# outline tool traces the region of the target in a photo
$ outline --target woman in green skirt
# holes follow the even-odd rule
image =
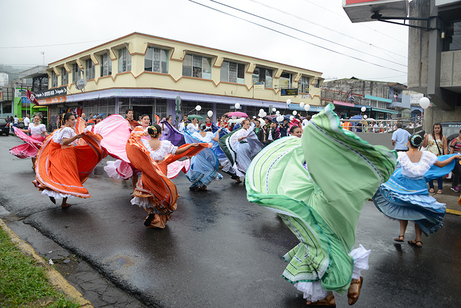
[[[304,130],[302,138],[290,137],[280,139],[264,149],[254,158],[248,170],[246,186],[248,200],[270,209],[278,214],[301,242],[284,256],[285,261],[289,262],[282,276],[303,293],[308,305],[336,306],[333,291],[343,294],[347,291],[350,306],[357,301],[363,281],[361,270],[368,269],[368,257],[370,252],[361,245],[354,250],[357,223],[363,206],[373,195],[382,183],[386,182],[395,169],[397,154],[385,147],[371,145],[351,132],[341,128],[338,116],[333,112],[334,108],[332,103],[310,121]]]

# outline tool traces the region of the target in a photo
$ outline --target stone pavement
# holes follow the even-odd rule
[[[68,297],[76,299],[81,305],[81,307],[88,307],[141,308],[146,307],[134,296],[123,291],[116,286],[101,275],[84,260],[63,248],[47,237],[43,235],[34,228],[17,220],[13,217],[9,216],[0,219],[0,228],[4,222],[3,228],[9,232],[11,238],[20,237],[15,240],[22,251],[39,261],[42,257],[50,264],[54,265],[55,271],[51,266],[47,266],[46,263],[42,264],[47,270],[49,278],[56,287],[65,293]]]

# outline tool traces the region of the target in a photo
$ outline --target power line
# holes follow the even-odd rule
[[[383,48],[370,43],[359,39],[353,36],[347,35],[349,34],[342,33],[334,29],[329,28],[323,25],[319,24],[307,19],[303,18],[291,13],[281,10],[280,9],[266,4],[255,0],[248,0],[250,1],[258,4],[285,14],[306,22],[319,26],[323,28],[342,35],[350,38],[362,43],[366,44],[366,45],[380,49],[380,51],[386,51],[393,54],[401,57],[406,59],[407,57],[389,50],[387,50]],[[334,13],[336,12],[330,11]]]
[[[362,23],[362,26],[371,30],[375,32],[381,33],[381,34],[397,41],[403,44],[407,45],[408,43],[397,39],[394,37],[386,34],[382,32],[376,30],[370,27],[369,27]],[[349,18],[341,14],[339,14],[320,5],[318,5],[318,4],[308,0],[303,0],[306,2],[308,2],[332,13],[342,17],[348,20],[349,20]]]
[[[287,28],[296,31],[313,37],[342,47],[345,48],[352,50],[356,52],[362,53],[369,56],[398,65],[405,67],[406,67],[406,65],[379,57],[369,53],[338,43],[310,33],[297,29],[293,27],[289,26],[283,24],[255,14],[249,12],[217,1],[215,0],[210,0],[210,1],[218,4],[235,10],[264,20]]]
[[[207,8],[221,13],[247,22],[252,24],[266,29],[297,40],[314,46],[331,52],[357,60],[363,62],[379,67],[395,71],[406,74],[407,72],[402,71],[374,63],[352,56],[345,54],[335,50],[330,49],[314,43],[310,42],[289,34],[283,32],[260,24],[249,20],[217,9],[195,1],[191,0],[188,1]]]
[[[72,43],[54,44],[49,45],[45,45],[27,46],[10,46],[4,47],[0,46],[0,49],[9,49],[26,48],[31,48],[46,47],[63,46],[68,45],[72,45],[97,42],[103,41],[107,41],[105,40],[95,40],[93,41],[78,42]]]

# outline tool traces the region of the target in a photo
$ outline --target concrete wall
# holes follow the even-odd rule
[[[428,78],[429,32],[409,27],[408,69],[408,88],[421,93],[427,93]],[[456,86],[459,92],[461,85],[461,50],[456,51],[445,51],[441,53],[440,87],[449,91],[455,90]],[[423,128],[431,130],[433,123],[453,121],[461,121],[461,106],[455,106],[455,110],[451,111],[445,111],[434,105],[424,111],[424,117]],[[410,1],[410,17],[428,17],[430,8],[430,0]],[[425,22],[411,21],[412,25],[426,26]],[[460,103],[459,101],[451,102],[455,105]]]
[[[457,50],[455,51],[448,51],[442,52],[441,57],[441,81],[440,79],[441,86],[449,90],[452,87],[461,87],[461,50]]]

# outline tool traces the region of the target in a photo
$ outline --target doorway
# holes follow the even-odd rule
[[[132,106],[133,112],[133,116],[134,120],[138,121],[140,116],[141,116],[144,114],[150,115],[149,116],[152,123],[153,106]]]

